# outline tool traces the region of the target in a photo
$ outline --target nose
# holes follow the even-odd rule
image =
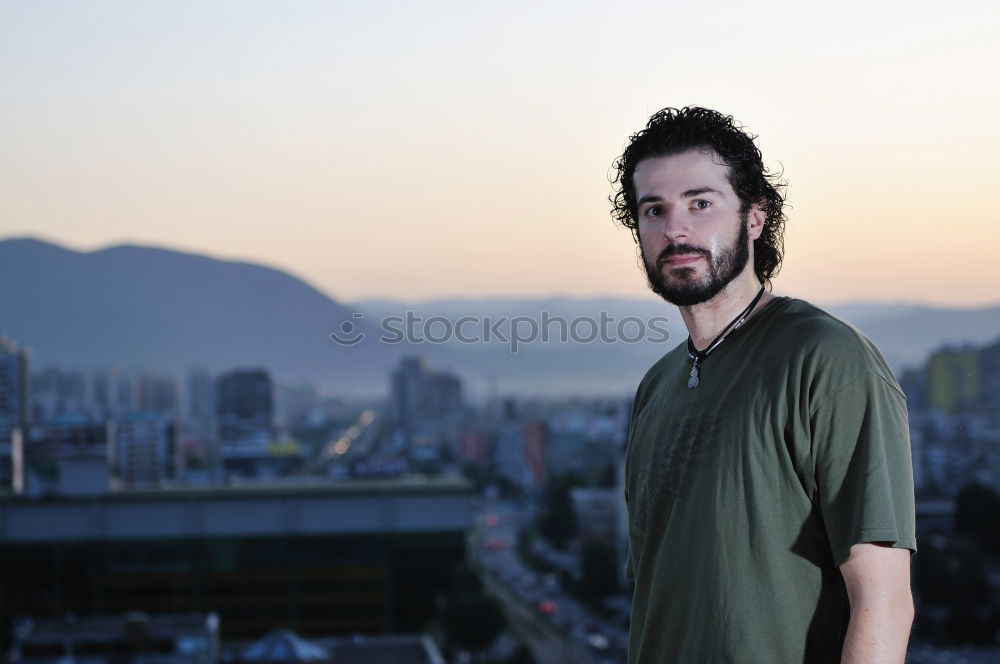
[[[670,242],[677,242],[688,237],[689,230],[688,220],[685,209],[681,206],[677,205],[666,205],[661,216],[662,230],[663,237]]]

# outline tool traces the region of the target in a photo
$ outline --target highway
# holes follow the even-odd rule
[[[626,631],[597,616],[562,590],[553,575],[539,576],[523,564],[516,552],[518,530],[530,516],[522,513],[511,503],[500,501],[487,501],[477,519],[477,528],[472,544],[484,583],[501,602],[509,623],[532,651],[539,664],[619,664],[626,661]],[[549,614],[545,615],[541,608],[547,609]]]

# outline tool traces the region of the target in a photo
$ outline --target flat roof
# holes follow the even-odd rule
[[[442,493],[468,493],[473,491],[473,484],[461,476],[406,475],[397,478],[375,479],[331,479],[305,476],[263,480],[240,480],[221,485],[188,485],[165,482],[156,486],[124,488],[91,495],[74,495],[46,494],[38,496],[22,495],[6,492],[0,494],[0,503],[49,502],[89,503],[97,499],[108,502],[186,498],[264,497],[287,494],[320,496],[335,495],[360,495]]]
[[[469,482],[460,478],[410,477],[401,479],[328,482],[265,482],[223,487],[186,487],[77,496],[19,497],[0,501],[0,543],[171,538],[365,535],[465,531],[472,525],[472,502],[475,495]]]

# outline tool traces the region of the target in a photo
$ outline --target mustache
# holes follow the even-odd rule
[[[656,264],[659,268],[668,258],[676,255],[693,254],[698,254],[710,258],[710,252],[703,248],[687,244],[670,244],[658,255]]]

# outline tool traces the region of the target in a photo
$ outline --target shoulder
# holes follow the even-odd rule
[[[889,384],[896,391],[902,394],[891,369],[877,346],[853,325],[806,301],[788,297],[772,323],[777,330],[774,336],[795,350],[793,363],[811,385],[816,396],[833,393],[840,388],[858,379],[875,377]]]
[[[639,412],[665,374],[684,366],[687,356],[686,340],[666,353],[646,371],[638,386],[633,404],[633,412]]]
[[[780,324],[790,331],[809,339],[813,339],[827,343],[841,343],[851,345],[867,340],[858,329],[846,321],[837,317],[821,308],[804,300],[793,298],[784,298],[783,305],[779,316]]]
[[[775,322],[782,330],[782,336],[794,340],[800,353],[806,356],[815,356],[820,360],[856,363],[863,369],[891,372],[882,354],[873,342],[851,324],[804,300],[788,298]]]

